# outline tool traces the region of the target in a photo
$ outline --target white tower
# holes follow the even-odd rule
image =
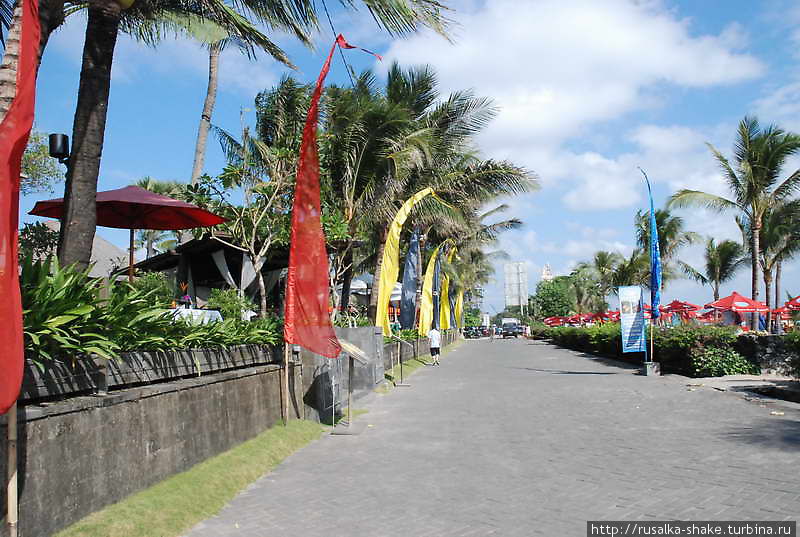
[[[554,278],[550,267],[549,264],[545,264],[542,270],[541,276],[541,280],[544,281],[552,281]]]

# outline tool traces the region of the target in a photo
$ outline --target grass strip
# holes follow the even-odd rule
[[[184,533],[197,523],[216,514],[241,490],[271,470],[292,453],[320,436],[324,428],[315,422],[296,420],[285,426],[279,424],[232,449],[198,464],[186,471],[166,479],[119,502],[90,515],[58,533],[55,537],[175,537]]]

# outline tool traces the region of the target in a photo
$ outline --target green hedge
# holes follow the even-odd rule
[[[760,373],[759,366],[749,361],[736,352],[734,348],[736,341],[736,333],[732,327],[679,326],[670,328],[657,329],[654,334],[655,361],[660,362],[664,372],[681,374],[689,376],[711,376],[746,373]],[[555,344],[571,349],[594,353],[640,363],[644,357],[638,353],[622,353],[620,329],[619,323],[607,323],[585,327],[569,327],[537,328],[533,336],[551,339]],[[800,348],[800,338],[797,338],[798,348]]]
[[[783,337],[787,347],[795,353],[795,356],[792,360],[789,365],[792,375],[797,378],[800,378],[800,332],[790,332]]]

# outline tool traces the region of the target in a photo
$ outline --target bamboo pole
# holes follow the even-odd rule
[[[7,524],[9,537],[17,537],[18,513],[17,450],[17,403],[15,402],[9,410],[7,414],[7,426],[8,446],[7,460],[8,464],[7,471]]]

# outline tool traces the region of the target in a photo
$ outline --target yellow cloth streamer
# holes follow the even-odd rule
[[[430,187],[420,191],[406,201],[397,213],[390,227],[383,253],[379,285],[376,324],[382,327],[384,336],[391,335],[391,331],[388,312],[388,308],[392,292],[397,281],[399,270],[399,260],[400,238],[402,228],[414,205],[426,196],[434,193]]]
[[[420,317],[418,330],[420,337],[426,337],[431,327],[433,320],[433,281],[435,269],[436,258],[442,245],[439,245],[433,252],[428,263],[425,274],[423,284],[420,305]]]

